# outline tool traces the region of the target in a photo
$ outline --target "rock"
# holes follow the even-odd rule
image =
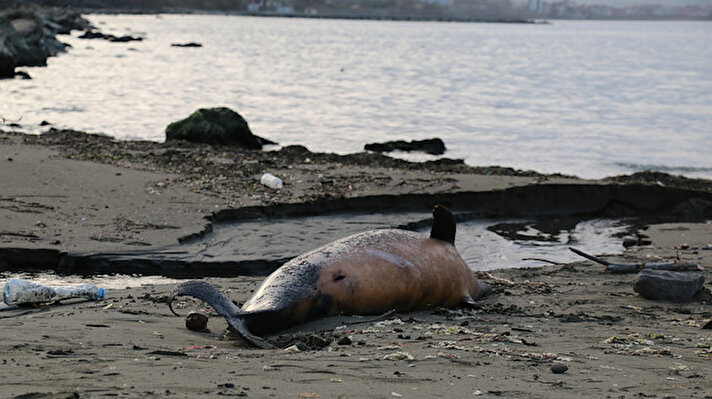
[[[200,43],[193,42],[190,42],[186,43],[172,43],[171,46],[174,47],[196,47],[194,48],[202,47],[202,44]]]
[[[185,119],[169,124],[166,129],[166,140],[184,140],[197,143],[205,143],[219,145],[236,146],[256,150],[261,149],[264,144],[276,144],[271,141],[252,134],[245,119],[237,113],[225,107],[217,107],[219,108],[200,109]]]
[[[344,336],[338,340],[337,343],[339,345],[350,345],[352,344],[352,340],[348,336]]]
[[[76,26],[89,25],[87,21],[78,14],[66,10],[33,8],[13,8],[0,12],[0,78],[10,78],[15,76],[14,68],[20,66],[45,66],[47,58],[65,51],[67,45],[57,40],[56,35],[60,32],[70,31]],[[19,76],[29,77],[25,72]]]
[[[30,75],[27,72],[23,71],[16,71],[15,73],[15,77],[26,80],[30,80],[32,79]]]
[[[137,41],[141,41],[144,39],[141,37],[135,37],[128,35],[121,36],[107,35],[110,42],[124,42]]]
[[[443,141],[437,137],[432,139],[420,140],[415,140],[408,142],[400,140],[398,141],[390,141],[382,143],[372,143],[364,145],[364,149],[377,152],[389,152],[397,150],[410,152],[411,151],[420,151],[435,155],[440,155],[444,153],[446,148]]]
[[[190,312],[187,316],[185,320],[186,327],[191,330],[196,331],[200,331],[206,329],[208,321],[208,317],[204,314],[195,312]]]
[[[633,287],[635,291],[645,298],[655,300],[666,300],[676,302],[684,302],[688,301],[702,288],[704,281],[704,275],[700,272],[682,272],[655,270],[643,269],[635,278]]]
[[[13,54],[10,50],[6,45],[4,35],[0,37],[0,78],[9,78],[14,77],[15,73],[15,63]],[[0,30],[3,30],[2,21],[0,21]]]
[[[550,368],[552,372],[556,374],[560,374],[564,373],[568,370],[568,366],[566,364],[562,363],[554,363]]]
[[[86,32],[77,38],[84,39],[100,39],[107,40],[111,42],[124,42],[137,41],[141,41],[144,39],[141,37],[135,37],[128,35],[120,36],[116,36],[112,34],[105,34],[101,32],[92,30],[92,29],[84,31]]]

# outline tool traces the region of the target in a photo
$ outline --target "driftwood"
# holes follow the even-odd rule
[[[702,267],[695,263],[677,261],[662,263],[650,263],[644,262],[628,264],[626,263],[613,263],[608,261],[583,252],[574,248],[568,247],[571,251],[581,256],[606,266],[606,271],[614,273],[631,273],[638,272],[643,269],[658,270],[681,271],[701,271]]]

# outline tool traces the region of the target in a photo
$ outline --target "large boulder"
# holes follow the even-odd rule
[[[199,109],[185,119],[169,124],[166,129],[166,140],[183,140],[198,143],[204,143],[218,145],[236,146],[256,150],[261,149],[264,144],[276,144],[253,134],[244,118],[237,113],[225,107]]]
[[[637,292],[642,296],[648,299],[659,300],[664,300],[676,302],[687,302],[703,287],[704,279],[703,273],[699,272],[681,272],[658,270],[642,269],[635,278],[633,288]]]
[[[4,42],[3,37],[0,37],[0,78],[9,78],[15,76],[15,64],[13,55],[9,49],[6,46]],[[0,25],[0,30],[4,29]]]
[[[56,35],[59,31],[65,32],[79,26],[88,25],[88,22],[77,13],[66,10],[31,8],[14,8],[0,12],[0,77],[14,77],[14,69],[18,66],[44,66],[48,57],[53,56],[65,51],[66,45],[57,40]]]

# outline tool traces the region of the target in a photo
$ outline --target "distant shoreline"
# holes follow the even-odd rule
[[[528,24],[543,24],[548,23],[544,20],[523,18],[503,18],[499,19],[477,18],[474,17],[462,18],[453,17],[404,16],[368,15],[362,14],[319,14],[297,13],[288,14],[273,12],[253,12],[229,10],[176,9],[120,9],[112,8],[108,9],[96,8],[76,8],[83,14],[184,14],[207,15],[221,15],[240,16],[286,18],[325,19],[350,20],[370,20],[393,21],[441,22],[482,23],[505,23]]]
[[[319,14],[297,13],[288,14],[273,12],[253,12],[230,10],[180,9],[121,9],[85,8],[77,7],[82,14],[184,14],[207,15],[220,15],[285,18],[325,19],[348,20],[402,21],[429,22],[483,23],[527,24],[544,25],[549,24],[553,21],[649,21],[653,22],[672,21],[693,21],[707,22],[712,21],[712,17],[689,18],[665,16],[656,18],[648,17],[637,18],[633,17],[587,18],[562,18],[541,16],[541,18],[506,18],[496,19],[471,17],[463,18],[452,17],[404,16],[391,16],[356,14]]]

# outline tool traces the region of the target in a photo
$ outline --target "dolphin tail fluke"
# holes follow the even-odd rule
[[[263,349],[272,349],[276,347],[264,339],[253,334],[248,330],[242,317],[240,308],[233,303],[215,286],[203,281],[189,281],[179,285],[171,294],[168,302],[169,308],[174,315],[179,316],[171,306],[176,297],[181,296],[191,296],[202,300],[208,303],[219,315],[223,316],[231,327],[243,337],[252,344]]]

